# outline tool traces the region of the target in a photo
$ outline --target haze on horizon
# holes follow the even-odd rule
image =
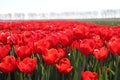
[[[92,11],[98,11],[106,9],[120,9],[119,0],[0,0],[0,13],[26,13],[34,12],[35,13],[44,13],[57,12],[55,13],[64,12],[77,12]]]

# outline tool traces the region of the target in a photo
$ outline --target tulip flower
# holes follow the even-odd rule
[[[98,80],[98,74],[96,72],[84,71],[86,72],[82,72],[82,80]]]
[[[71,51],[73,49],[79,49],[80,45],[80,42],[82,41],[73,41],[73,42],[70,46]]]
[[[49,36],[46,37],[46,41],[48,41],[50,43],[50,47],[57,47],[58,43],[58,39],[57,36],[53,35]]]
[[[23,61],[22,60],[21,62],[19,57],[17,65],[20,71],[26,74],[30,74],[35,70],[37,62],[37,59],[35,58],[32,59],[28,57],[26,58],[24,58]]]
[[[62,48],[58,48],[57,51],[58,49],[58,54],[60,58],[62,58],[66,57],[68,53],[66,49]]]
[[[91,35],[90,38],[91,36],[95,43],[95,48],[97,48],[97,49],[102,47],[103,45],[103,41],[100,37],[99,35],[95,34],[89,34]]]
[[[103,47],[99,49],[95,49],[93,53],[97,60],[106,60],[106,59],[108,56],[108,49],[105,47]]]
[[[9,35],[9,33],[7,31],[5,32],[0,31],[0,40],[2,43],[6,43],[7,42],[7,38]]]
[[[2,46],[4,47],[0,46],[0,59],[1,59],[7,56],[10,50],[10,45],[6,45]]]
[[[92,53],[94,49],[94,45],[95,45],[93,40],[91,39],[85,39],[81,41],[79,48],[80,52],[85,55],[89,55],[92,54]]]
[[[32,54],[31,48],[27,46],[21,46],[15,45],[14,48],[15,52],[18,58],[19,56],[22,60],[23,59],[27,57],[30,57]]]
[[[107,45],[109,49],[112,53],[112,54],[116,54],[120,55],[120,38],[114,37],[112,37],[107,43]]]
[[[71,72],[73,68],[70,63],[69,59],[65,58],[63,58],[59,61],[60,62],[56,64],[56,66],[57,70],[61,73],[67,74]]]
[[[50,48],[52,49],[47,49],[46,51],[42,56],[44,61],[47,65],[51,65],[57,63],[60,58],[59,53],[58,55],[58,50],[54,48]]]
[[[17,64],[16,60],[14,56],[7,56],[3,58],[0,64],[0,70],[5,73],[8,73],[13,71],[17,68]]]
[[[41,39],[39,40],[35,42],[34,41],[35,52],[41,55],[43,52],[44,54],[45,49],[48,49],[50,47],[50,43],[44,39]]]
[[[113,29],[109,26],[102,26],[105,28],[100,27],[102,28],[99,28],[100,35],[103,41],[104,40],[105,41],[106,40],[107,41],[112,37],[114,32],[113,33]]]
[[[74,35],[76,40],[77,39],[83,39],[88,36],[89,32],[89,28],[86,26],[79,24],[81,25],[78,25],[74,28],[73,29]]]
[[[69,44],[69,37],[68,39],[67,35],[63,34],[58,34],[59,39],[59,43],[63,46],[68,46]]]

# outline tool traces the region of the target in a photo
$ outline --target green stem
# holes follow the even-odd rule
[[[31,77],[30,73],[29,75],[28,73],[28,79],[31,80],[32,80]]]
[[[99,74],[100,80],[102,80],[100,79],[104,80],[104,71],[103,73],[104,69],[103,61],[98,61],[100,62],[100,66],[99,69],[100,67],[99,72],[100,76]]]
[[[11,79],[10,74],[10,73],[8,73],[7,80],[11,80],[10,77]]]
[[[62,74],[62,80],[64,80],[64,74]]]
[[[85,54],[83,60],[82,71],[86,70],[85,69],[86,61],[86,57]]]
[[[86,55],[83,55],[83,62],[80,72],[79,76],[80,74],[79,79],[81,79],[81,75],[82,73],[85,69],[86,61],[86,57],[87,59]],[[81,54],[81,56],[82,56],[82,55]]]
[[[11,80],[15,80],[15,76],[14,72],[11,72],[10,74]]]
[[[117,66],[119,66],[120,56],[118,54],[116,57],[117,59],[115,71],[115,76],[114,80],[117,80],[119,67]]]
[[[47,66],[47,70],[46,68],[47,72],[47,80],[49,80],[50,76],[50,70],[51,66]]]
[[[79,64],[80,60],[80,52],[79,54],[76,50],[77,53],[74,54],[78,54],[76,56],[76,61],[73,62],[75,62],[74,65],[74,71],[75,71],[73,79],[75,80],[79,80],[80,76],[79,77],[80,73],[79,70],[80,64],[79,66],[80,62]]]
[[[42,75],[42,76],[41,80],[47,80],[45,79],[46,75],[45,68],[44,69],[43,63],[41,63]]]
[[[12,46],[11,48],[10,55],[14,56],[14,47]]]
[[[23,80],[23,75],[20,71],[20,80]]]
[[[94,70],[96,72],[98,68],[97,69],[98,65],[98,59],[97,61],[96,59],[95,64],[93,68],[93,72]],[[98,72],[99,72],[99,71],[98,70]]]

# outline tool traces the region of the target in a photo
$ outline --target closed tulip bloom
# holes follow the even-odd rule
[[[73,41],[73,42],[70,46],[71,51],[73,49],[79,49],[81,41]]]
[[[84,71],[86,72],[82,72],[82,80],[98,80],[98,74],[96,72]]]
[[[58,50],[54,48],[50,48],[52,49],[47,49],[46,51],[42,56],[44,61],[47,65],[51,65],[57,63],[60,58],[59,53],[58,55]]]
[[[112,53],[112,54],[116,54],[120,55],[120,38],[114,37],[112,37],[107,43],[107,45],[109,49]]]
[[[74,32],[75,39],[83,39],[87,37],[89,33],[89,28],[86,26],[79,24],[81,25],[77,25],[73,30],[73,34]]]
[[[37,59],[35,58],[32,59],[28,57],[26,58],[24,58],[23,61],[19,61],[21,60],[19,58],[18,61],[17,65],[20,71],[26,74],[30,74],[35,70],[37,62]]]
[[[95,45],[93,40],[91,39],[85,39],[81,41],[79,48],[80,52],[85,55],[89,55],[93,53],[94,48],[94,44]]]
[[[24,37],[29,37],[27,38],[31,37],[32,33],[29,31],[23,31],[22,34]]]
[[[27,46],[19,46],[18,45],[14,46],[14,48],[15,52],[18,58],[19,56],[22,60],[23,59],[27,57],[30,57],[32,54],[31,48]]]
[[[6,45],[2,46],[4,47],[0,46],[0,59],[1,59],[7,56],[10,50],[10,45]]]
[[[56,35],[50,35],[52,36],[48,36],[46,37],[46,41],[48,41],[50,43],[50,47],[57,47],[58,43],[58,39]]]
[[[94,34],[90,34],[90,38],[91,36],[95,43],[95,48],[97,48],[97,49],[102,47],[103,45],[103,41],[100,36],[101,35]]]
[[[9,35],[10,34],[6,31],[7,32],[0,31],[0,41],[5,44],[7,42],[7,38]]]
[[[65,58],[64,58],[60,60],[59,63],[56,64],[56,66],[57,70],[61,73],[67,74],[71,72],[73,68],[70,63],[69,59]]]
[[[17,64],[16,60],[14,56],[5,56],[7,57],[3,58],[0,64],[0,70],[5,73],[8,73],[13,71],[17,68]]]
[[[106,60],[108,56],[108,49],[105,47],[103,47],[99,49],[95,49],[93,53],[97,60]]]
[[[59,43],[63,46],[68,46],[69,44],[69,40],[68,36],[64,34],[58,33],[59,41]]]
[[[48,49],[50,46],[50,44],[47,40],[43,39],[41,39],[35,42],[34,43],[35,52],[41,55],[42,55],[42,52],[43,54],[46,48]]]
[[[62,48],[58,48],[57,51],[58,49],[58,54],[60,58],[62,58],[66,57],[68,53],[66,49]]]

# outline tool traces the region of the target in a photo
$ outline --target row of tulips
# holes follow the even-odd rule
[[[120,72],[119,67],[120,59],[119,54],[120,56],[120,27],[119,25],[115,26],[101,25],[92,23],[73,21],[1,21],[0,24],[0,80],[119,80],[120,78],[119,76]]]

